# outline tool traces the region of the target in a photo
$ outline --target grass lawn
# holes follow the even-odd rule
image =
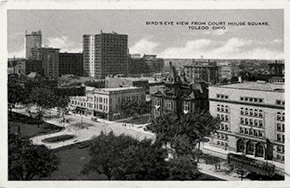
[[[145,124],[149,122],[150,118],[150,114],[147,114],[136,118],[128,119],[130,120],[121,121],[119,122],[128,123],[138,124],[142,125],[140,124]]]
[[[78,148],[78,144],[73,144],[75,145],[72,145],[53,150],[56,156],[60,157],[60,162],[59,169],[50,176],[42,179],[45,180],[107,180],[106,176],[102,175],[98,175],[97,173],[91,172],[91,173],[87,175],[81,174],[81,171],[84,165],[90,160],[89,151],[89,147],[81,149]]]
[[[25,122],[28,122],[30,118],[31,119],[30,117],[20,114],[13,113],[13,114],[12,118],[9,117],[8,121],[8,125],[11,131],[13,132],[17,132],[18,130],[18,125],[20,128],[19,127],[22,138],[23,137],[31,138],[40,134],[47,134],[49,133],[61,131],[63,128],[44,122],[42,122],[39,126],[36,124],[29,124]]]
[[[60,162],[59,169],[50,176],[42,179],[43,180],[107,180],[106,176],[104,175],[100,175],[96,173],[92,172],[90,174],[86,175],[82,174],[81,171],[84,165],[89,162],[90,158],[89,153],[89,147],[83,148],[84,149],[79,149],[78,144],[73,144],[75,145],[72,145],[53,150],[55,154],[56,155],[60,158]],[[202,174],[195,180],[201,180],[199,181],[208,180],[222,180],[220,179],[206,174]]]

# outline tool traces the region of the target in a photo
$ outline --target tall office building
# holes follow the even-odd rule
[[[128,48],[128,36],[119,34],[114,32],[112,33],[103,33],[95,35],[83,35],[83,68],[85,76],[93,77],[98,79],[103,78],[109,75],[114,75],[121,74],[127,76]]]
[[[79,76],[82,76],[83,72],[83,54],[81,53],[70,53],[64,52],[66,53],[59,53],[59,73],[60,75],[71,74]]]
[[[221,121],[216,134],[213,134],[209,143],[214,147],[224,149],[229,152],[236,152],[258,160],[273,160],[282,163],[284,162],[285,122],[285,110],[284,83],[249,82],[217,86],[210,86],[209,90],[210,112],[214,117],[218,117]]]
[[[37,60],[41,60],[42,62],[43,73],[45,77],[50,78],[58,78],[59,76],[59,50],[61,49],[55,48],[33,48],[32,50],[33,58]]]
[[[25,50],[26,58],[30,59],[33,58],[32,53],[32,49],[35,48],[41,48],[42,46],[42,34],[40,30],[38,31],[30,33],[32,34],[27,34],[26,32],[25,39]]]

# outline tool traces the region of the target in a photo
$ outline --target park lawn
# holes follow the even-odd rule
[[[81,172],[83,168],[84,165],[89,162],[90,158],[89,153],[89,147],[88,147],[81,149],[78,148],[78,144],[74,144],[74,145],[67,146],[53,150],[55,155],[59,157],[60,161],[59,169],[53,173],[48,177],[41,179],[44,180],[107,180],[106,176],[104,175],[100,175],[94,172],[92,172],[87,175],[82,174]]]
[[[87,175],[82,174],[81,172],[83,168],[84,165],[89,162],[90,158],[89,153],[89,147],[88,147],[81,149],[78,148],[78,144],[74,144],[74,145],[67,146],[53,150],[55,155],[59,157],[60,158],[60,162],[59,169],[50,175],[49,177],[43,178],[40,180],[107,180],[106,176],[104,175],[99,175],[98,173],[92,172]],[[205,174],[201,174],[196,180],[204,181],[205,180],[221,180],[221,179]]]
[[[13,118],[9,118],[8,123],[10,130],[11,131],[16,133],[18,130],[18,125],[20,128],[20,133],[22,137],[30,138],[41,134],[48,134],[54,132],[58,132],[62,130],[63,130],[63,128],[55,125],[44,122],[42,122],[39,126],[36,124],[31,124],[25,123],[30,119],[32,119],[30,117],[20,114],[13,113]]]
[[[119,121],[125,123],[130,123],[140,125],[144,124],[149,123],[150,119],[150,114],[145,114],[147,115],[138,116],[140,117],[129,119],[130,120]]]

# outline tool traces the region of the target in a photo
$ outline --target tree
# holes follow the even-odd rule
[[[169,178],[168,167],[168,162],[165,161],[165,159],[168,155],[167,150],[161,147],[161,145],[156,144],[152,144],[152,140],[143,140],[135,145],[131,145],[122,152],[120,158],[120,162],[119,175],[121,179],[132,180],[164,180]]]
[[[26,139],[21,139],[17,136],[10,133],[9,135],[8,148],[8,170],[9,180],[30,180],[36,177],[40,178],[49,176],[53,172],[57,169],[59,164],[59,160],[48,148],[43,145],[33,145],[30,140]]]
[[[115,136],[112,131],[107,135],[105,135],[102,131],[101,134],[93,140],[92,141],[91,146],[89,150],[89,153],[91,157],[90,161],[85,165],[83,170],[81,171],[85,174],[86,174],[92,171],[93,172],[97,172],[97,173],[106,175],[109,180],[111,180],[114,176],[118,176],[118,174],[120,163],[120,158],[121,154],[126,147],[127,149],[130,145],[137,144],[137,140],[125,135]]]
[[[66,107],[68,106],[69,102],[69,97],[67,96],[55,96],[56,100],[55,98],[56,103],[55,106],[59,107],[61,109],[61,113],[63,120],[64,123],[65,121],[65,114],[67,110]]]
[[[10,117],[12,114],[12,109],[15,104],[20,102],[25,103],[28,97],[29,92],[18,83],[14,80],[8,79],[8,95],[9,111]]]
[[[192,180],[197,178],[200,174],[200,173],[197,168],[197,164],[194,160],[190,155],[183,155],[173,160],[170,160],[169,167],[170,165],[169,172],[170,176],[169,179],[174,180]]]
[[[150,105],[149,105],[144,101],[145,102],[133,100],[124,100],[121,104],[121,108],[122,112],[128,116],[137,116],[142,114],[149,113],[150,111]]]
[[[198,144],[198,150],[197,154],[201,153],[200,152],[200,143],[205,137],[210,136],[211,133],[215,132],[216,128],[219,123],[218,119],[211,116],[209,112],[202,112],[193,114],[192,113],[186,114],[178,118],[175,114],[166,114],[153,120],[151,124],[146,127],[154,133],[156,133],[156,140],[161,142],[165,145],[170,144],[170,148],[173,148],[176,153],[176,156],[186,154],[186,155],[191,153],[190,150],[192,150],[195,145]],[[197,155],[197,162],[199,158],[199,155]]]

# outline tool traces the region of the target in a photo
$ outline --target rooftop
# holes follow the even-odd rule
[[[224,88],[241,89],[251,90],[266,91],[271,91],[280,92],[284,92],[284,84],[282,83],[274,83],[256,82],[244,82],[242,83],[238,83],[226,85],[212,86],[210,87],[220,87]]]
[[[119,87],[115,88],[95,88],[94,91],[99,91],[97,90],[101,91],[99,90],[104,91],[121,91],[126,90],[139,89],[139,87]]]

